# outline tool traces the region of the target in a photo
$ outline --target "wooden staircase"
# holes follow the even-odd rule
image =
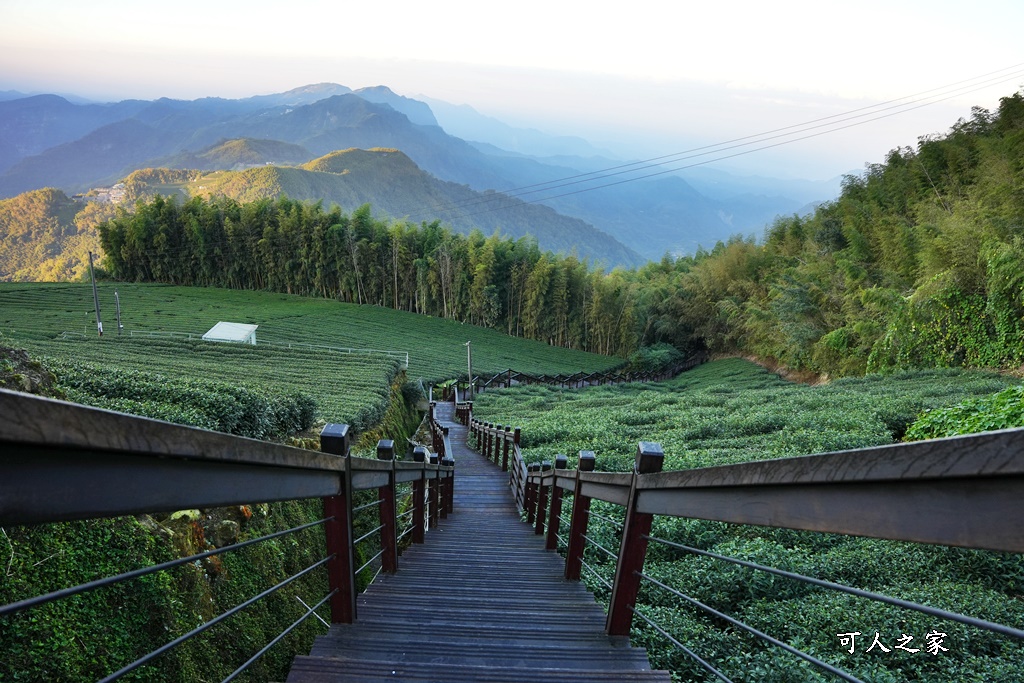
[[[563,579],[564,563],[557,554],[544,550],[544,540],[519,518],[505,473],[466,446],[466,428],[453,420],[453,404],[437,405],[436,416],[449,427],[456,465],[455,512],[429,532],[427,544],[410,547],[400,558],[398,574],[380,574],[359,598],[356,624],[332,626],[328,634],[317,639],[310,655],[295,658],[287,683],[382,681],[490,682],[569,681],[672,681],[668,672],[651,670],[645,650],[631,647],[626,639],[605,636],[605,612],[581,583]]]

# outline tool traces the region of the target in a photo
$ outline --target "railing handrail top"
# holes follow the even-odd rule
[[[1024,474],[1024,427],[982,433],[832,452],[683,470],[674,470],[638,476],[638,489],[649,489],[839,483],[988,477]]]
[[[0,389],[0,442],[73,451],[117,453],[142,457],[170,457],[191,460],[246,465],[282,467],[337,472],[390,470],[392,466],[402,469],[452,469],[439,465],[401,461],[389,461],[358,457],[343,457],[261,440],[203,429],[5,389]]]
[[[816,484],[860,483],[886,481],[970,478],[1024,475],[1024,427],[982,433],[832,452],[683,470],[672,470],[637,476],[637,489],[644,490]],[[632,472],[579,472],[580,481],[625,488],[631,486]],[[553,473],[528,473],[529,480],[538,480]]]
[[[0,441],[61,449],[144,455],[254,465],[276,466],[331,471],[346,470],[345,458],[275,443],[147,418],[30,394],[0,389],[0,413],[6,417],[0,423]]]

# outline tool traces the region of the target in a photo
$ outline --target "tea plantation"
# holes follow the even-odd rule
[[[819,387],[792,384],[744,360],[732,359],[708,363],[668,383],[568,390],[533,386],[480,395],[473,414],[483,420],[521,426],[525,458],[530,462],[593,449],[600,470],[630,470],[638,440],[662,442],[666,455],[665,469],[681,469],[864,447],[897,441],[922,410],[950,405],[1019,385],[1019,380],[994,374],[952,370],[933,370],[841,380]],[[652,544],[645,572],[706,604],[869,681],[1019,682],[1024,649],[1019,642],[989,632]],[[1013,626],[1024,629],[1024,558],[1017,555],[662,517],[656,518],[652,536],[714,552]],[[831,681],[836,679],[647,583],[641,594],[641,611],[734,679],[767,682]],[[655,667],[672,669],[681,681],[711,680],[707,674],[650,628],[634,626],[634,641],[647,646]],[[618,548],[619,528],[608,520],[621,519],[623,509],[595,501],[590,537],[606,548]],[[599,550],[589,545],[585,559],[601,578],[583,571],[590,588],[605,601],[615,564]],[[926,633],[943,632],[945,652],[924,649]],[[854,654],[842,648],[838,633],[861,632]],[[912,635],[917,653],[893,648],[904,634]],[[876,633],[890,652],[866,651]]]

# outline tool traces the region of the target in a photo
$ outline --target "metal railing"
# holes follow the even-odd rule
[[[510,484],[526,520],[541,534],[547,518],[547,550],[565,549],[565,578],[578,581],[585,570],[610,592],[606,629],[610,635],[629,636],[636,616],[709,673],[721,680],[731,680],[718,668],[636,607],[642,582],[732,626],[794,655],[815,667],[845,681],[860,681],[856,676],[711,607],[643,571],[649,542],[701,556],[972,626],[1023,641],[1023,629],[710,552],[650,535],[653,518],[658,515],[1020,553],[1024,548],[1024,428],[849,451],[681,471],[661,471],[664,455],[659,444],[640,442],[632,472],[595,472],[595,453],[581,450],[578,469],[568,470],[563,455],[554,463],[524,464],[519,445],[519,431],[476,420],[468,403],[459,412],[483,455],[494,461],[499,451],[509,448]],[[594,542],[587,525],[592,518],[622,531],[616,551]],[[609,582],[588,564],[587,548],[595,548],[601,561],[613,556],[614,580]],[[623,523],[591,512],[591,501],[601,501],[624,511]],[[565,525],[562,497],[572,496],[571,521]]]
[[[158,565],[141,568],[0,606],[0,619],[18,619],[20,614],[51,602],[318,527],[325,529],[325,557],[264,591],[106,676],[104,682],[118,679],[311,572],[325,568],[330,592],[224,680],[232,680],[324,604],[329,603],[333,623],[351,623],[356,617],[357,574],[379,560],[381,572],[398,571],[398,520],[395,489],[403,483],[411,488],[408,502],[411,543],[424,543],[424,529],[435,526],[441,509],[453,509],[454,462],[449,455],[443,462],[424,448],[414,450],[411,461],[396,461],[393,441],[381,440],[377,447],[377,459],[351,457],[348,425],[328,424],[322,432],[320,453],[57,401],[0,389],[0,525],[27,525],[138,514],[317,498],[323,499],[324,518],[279,532]],[[380,550],[364,567],[354,568],[357,544],[378,537]],[[374,528],[356,539],[354,529],[355,514],[378,512]],[[376,501],[354,506],[356,494],[377,490]]]

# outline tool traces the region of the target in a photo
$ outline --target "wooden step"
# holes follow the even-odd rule
[[[466,427],[452,424],[449,431],[456,461],[455,511],[427,533],[425,544],[408,547],[400,557],[396,574],[380,574],[358,599],[356,624],[332,626],[327,634],[316,639],[310,655],[295,658],[287,683],[308,683],[380,681],[512,683],[547,682],[672,681],[668,672],[651,671],[645,650],[631,647],[626,637],[610,638],[604,633],[606,613],[583,584],[564,580],[564,561],[558,554],[544,550],[544,539],[521,521],[508,486],[508,475],[465,446]],[[436,413],[441,420],[451,419],[452,404],[437,404]]]

